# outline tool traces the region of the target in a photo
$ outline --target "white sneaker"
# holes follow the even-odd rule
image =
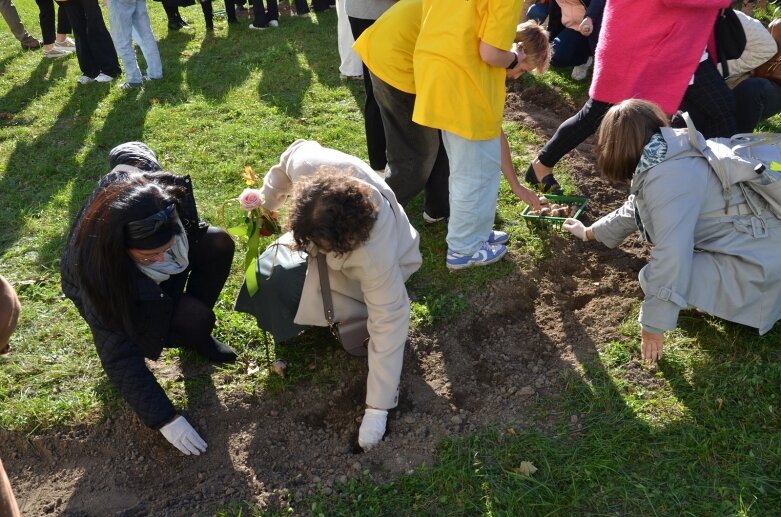
[[[249,29],[256,30],[264,30],[268,28],[266,27],[258,27],[253,25],[255,24],[250,24],[249,27]]]
[[[55,41],[54,47],[60,50],[67,52],[75,52],[76,49],[75,42],[67,36],[63,42],[59,42]]]
[[[54,47],[48,50],[44,50],[44,58],[57,58],[64,57],[70,55],[70,52],[61,49]]]
[[[101,72],[94,80],[98,82],[103,83],[110,82],[114,80],[114,78],[105,74]]]
[[[80,84],[87,84],[95,81],[96,80],[85,75],[83,75],[78,78],[77,79],[77,83]]]
[[[270,20],[268,23],[268,27],[271,28],[275,28],[279,26],[279,22],[276,20]]]
[[[433,224],[447,219],[447,217],[433,217],[428,214],[424,211],[423,214],[423,219],[425,223],[429,224]]]
[[[573,80],[580,81],[584,80],[587,76],[589,70],[593,64],[593,58],[589,57],[586,63],[574,67],[571,74],[571,77]]]

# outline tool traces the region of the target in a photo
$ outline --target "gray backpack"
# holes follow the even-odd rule
[[[747,204],[755,216],[761,216],[766,209],[781,219],[781,171],[781,135],[768,133],[749,133],[736,135],[731,138],[720,138],[705,140],[700,137],[689,116],[685,113],[689,139],[692,149],[675,155],[673,158],[700,156],[706,158],[710,166],[722,184],[726,214],[732,187],[740,188],[744,195]],[[670,128],[662,128],[662,132],[675,131]]]

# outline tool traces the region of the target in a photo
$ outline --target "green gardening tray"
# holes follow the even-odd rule
[[[559,217],[536,215],[531,214],[532,208],[528,206],[523,211],[521,215],[526,221],[528,225],[537,227],[542,226],[551,227],[560,230],[567,217]],[[544,197],[548,199],[551,204],[578,204],[578,209],[573,217],[578,220],[588,203],[588,198],[579,196],[568,196],[548,194],[544,194]]]

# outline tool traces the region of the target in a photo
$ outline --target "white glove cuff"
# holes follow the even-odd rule
[[[361,447],[365,451],[369,450],[380,442],[385,433],[387,421],[387,410],[383,410],[367,408],[364,415],[359,431],[358,442]]]

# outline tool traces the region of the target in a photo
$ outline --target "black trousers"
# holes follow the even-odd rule
[[[66,12],[62,7],[58,7],[56,22],[56,32],[55,31],[55,13],[54,0],[36,0],[39,10],[39,20],[42,33],[42,43],[46,45],[54,43],[56,38],[56,33],[64,34],[70,33],[71,29]]]
[[[69,0],[59,5],[65,9],[75,37],[77,57],[82,74],[93,79],[102,72],[112,77],[120,76],[121,70],[115,48],[109,32],[105,25],[102,12],[98,4],[98,0]]]
[[[386,153],[386,142],[380,110],[374,95],[369,71],[363,63],[363,79],[366,96],[364,111],[365,128],[368,152],[370,166],[375,170],[383,170],[387,164]],[[371,20],[348,17],[352,34],[356,40],[365,30],[373,24],[375,20]]]
[[[179,12],[179,6],[177,0],[171,1],[163,1],[163,7],[169,23],[182,20],[181,14]],[[213,8],[210,0],[204,2],[198,1],[201,7],[207,28],[213,28]],[[235,5],[232,0],[225,0],[225,6],[227,18],[229,22],[236,22],[236,14]]]
[[[272,20],[278,20],[279,18],[278,5],[277,0],[266,0],[265,3],[268,9],[265,9],[263,0],[250,0],[253,8],[254,18],[253,25],[256,27],[263,27],[267,26],[268,22]]]
[[[189,275],[183,275],[162,283],[160,287],[177,300],[169,331],[168,346],[184,346],[199,347],[209,342],[215,322],[213,308],[217,301],[229,274],[234,252],[234,242],[224,230],[210,226],[203,236],[195,242],[191,242],[189,254]]]

